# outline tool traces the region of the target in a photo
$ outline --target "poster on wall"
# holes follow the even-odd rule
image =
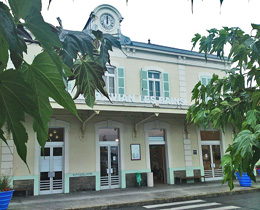
[[[131,149],[131,160],[141,160],[141,159],[140,144],[132,144],[130,145]]]

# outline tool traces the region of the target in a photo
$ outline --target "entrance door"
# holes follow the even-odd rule
[[[46,147],[44,148],[44,152],[45,153],[41,152],[40,163],[40,194],[42,194],[63,193],[63,145],[58,145],[54,143],[50,144],[47,143]]]
[[[49,131],[49,138],[46,143],[45,147],[43,151],[41,151],[40,162],[40,194],[46,194],[63,193],[64,191],[63,183],[64,161],[64,129],[62,128],[50,128]]]
[[[150,154],[150,166],[151,170],[153,173],[154,183],[157,184],[162,184],[167,183],[167,179],[166,174],[167,174],[166,167],[165,140],[165,133],[164,129],[150,129],[152,130],[148,130],[149,146]]]
[[[166,179],[165,162],[165,146],[163,145],[150,145],[150,158],[151,170],[153,173],[154,183],[157,184],[155,183],[161,184],[166,183]]]
[[[222,179],[223,175],[222,173],[222,169],[220,169],[221,158],[220,145],[221,144],[214,144],[202,145],[202,152],[204,171],[206,181],[207,180],[213,180]]]
[[[101,179],[100,177],[101,185],[101,189],[108,189],[119,188],[120,186],[119,167],[119,151],[118,142],[112,142],[106,143],[108,142],[100,142],[100,165]]]

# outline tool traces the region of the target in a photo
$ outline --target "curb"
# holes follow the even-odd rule
[[[131,207],[149,205],[166,203],[171,202],[183,201],[188,200],[203,198],[218,197],[222,196],[233,195],[249,193],[260,192],[260,188],[254,188],[252,189],[246,189],[230,191],[226,191],[213,193],[201,194],[185,196],[173,197],[162,198],[149,200],[140,201],[134,202],[124,203],[112,204],[96,206],[79,208],[73,208],[73,210],[90,210],[88,209],[95,210],[99,210],[114,209],[124,207]]]

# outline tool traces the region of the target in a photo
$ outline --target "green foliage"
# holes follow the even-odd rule
[[[68,80],[75,80],[75,87],[77,90],[77,96],[80,94],[84,95],[87,105],[93,107],[95,99],[95,89],[108,97],[107,93],[104,88],[105,84],[102,77],[106,69],[106,64],[109,63],[109,51],[112,51],[112,47],[116,47],[121,48],[118,38],[112,36],[101,32],[86,31],[82,32],[76,31],[63,30],[62,27],[57,28],[45,22],[41,14],[41,0],[8,0],[9,6],[0,0],[0,111],[0,138],[6,142],[3,127],[6,126],[13,136],[17,151],[22,160],[26,163],[28,135],[24,126],[25,119],[25,114],[29,115],[33,120],[33,128],[36,133],[39,144],[44,148],[48,135],[48,124],[53,112],[50,102],[50,98],[72,113],[79,118],[74,101],[71,96],[66,90]],[[34,57],[33,64],[28,64],[24,59],[24,53],[27,53],[27,42],[36,44],[42,48],[42,52]],[[7,69],[7,64],[9,60],[9,55],[15,69]]]
[[[214,128],[224,130],[231,125],[234,135],[234,139],[232,144],[227,150],[222,159],[222,167],[224,167],[224,182],[228,181],[230,188],[233,189],[233,185],[234,171],[237,170],[241,173],[246,172],[250,175],[251,179],[255,180],[253,172],[254,166],[260,157],[260,106],[259,108],[260,96],[259,88],[260,80],[260,26],[252,23],[252,35],[247,34],[239,28],[232,28],[224,27],[220,30],[214,29],[208,30],[208,36],[203,36],[196,34],[192,41],[194,46],[199,43],[199,51],[205,53],[206,59],[209,54],[215,54],[225,62],[230,62],[235,68],[231,69],[226,77],[220,78],[215,74],[210,82],[206,87],[199,82],[194,88],[192,92],[192,99],[195,103],[188,110],[187,120],[198,125],[203,125],[205,129],[210,124]],[[230,50],[226,59],[224,53],[225,46],[229,46]]]
[[[11,189],[11,177],[7,176],[2,176],[0,179],[0,192],[6,191],[10,191]]]
[[[99,90],[102,94],[108,98],[109,98],[107,93],[105,89],[104,90],[105,83],[103,79],[98,79],[103,77],[104,69],[101,65],[99,65],[97,60],[95,63],[95,61],[88,57],[86,59],[77,61],[74,66],[75,72],[77,90],[76,97],[81,94],[83,94],[85,98],[85,101],[88,106],[92,107],[94,106],[95,96],[95,90]]]

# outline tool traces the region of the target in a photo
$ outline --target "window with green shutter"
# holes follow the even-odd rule
[[[161,73],[157,71],[151,70],[149,71],[148,72],[148,80],[149,92],[149,96],[155,96],[157,100],[158,100],[161,95]]]
[[[115,68],[113,67],[108,66],[104,76],[105,86],[106,89],[108,93],[115,93],[116,90],[115,87],[116,86],[115,81],[116,76],[115,75]]]

